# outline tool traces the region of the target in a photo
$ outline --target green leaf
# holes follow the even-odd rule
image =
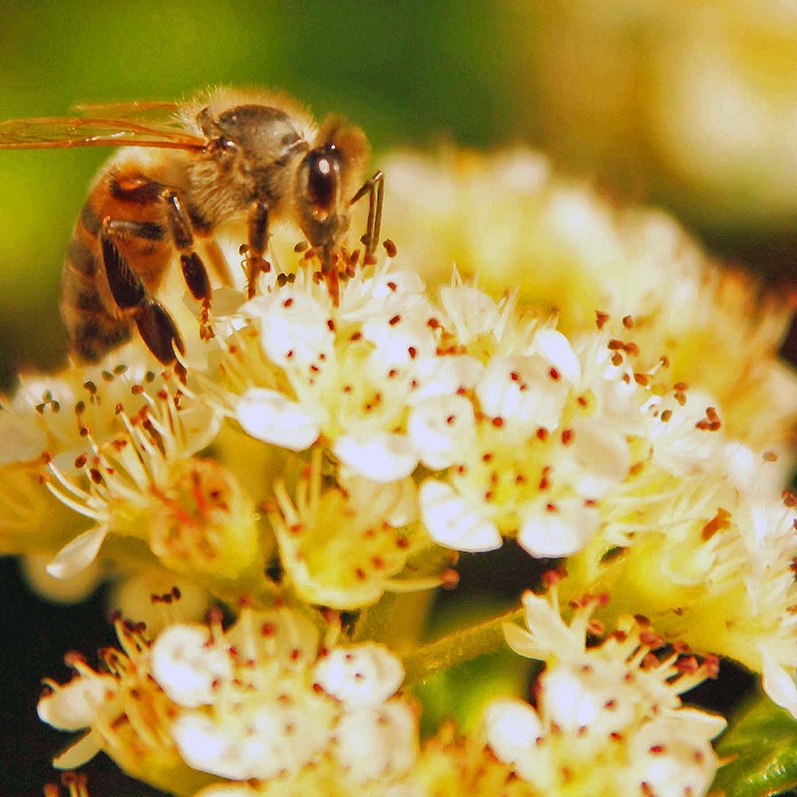
[[[797,785],[797,723],[790,713],[777,706],[768,698],[762,695],[754,695],[736,715],[716,746],[717,753],[723,761],[730,759],[719,771],[715,780],[712,793],[717,792],[728,797],[767,797],[780,794]]]

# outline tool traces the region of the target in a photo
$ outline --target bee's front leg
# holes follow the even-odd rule
[[[240,253],[245,257],[244,262],[247,298],[252,298],[256,293],[257,278],[260,273],[269,273],[271,266],[264,256],[268,241],[268,206],[264,201],[259,200],[252,203],[249,214],[247,226],[248,242],[241,247]]]
[[[363,259],[364,265],[373,265],[375,261],[375,252],[379,243],[384,195],[384,173],[380,170],[363,184],[350,201],[350,205],[354,204],[367,194],[369,198],[369,207],[365,234],[360,238],[365,247],[365,254]]]

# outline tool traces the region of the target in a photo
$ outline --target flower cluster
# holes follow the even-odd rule
[[[782,489],[794,463],[797,381],[774,356],[791,310],[780,297],[752,298],[750,280],[710,263],[673,223],[653,213],[619,221],[594,198],[551,182],[538,157],[517,153],[488,160],[463,156],[454,170],[407,158],[393,160],[390,179],[428,204],[446,196],[446,221],[426,243],[421,221],[385,220],[408,247],[354,273],[332,297],[312,257],[291,250],[259,281],[254,299],[225,287],[213,292],[212,338],[184,331],[186,350],[176,374],[157,366],[141,342],[133,341],[95,365],[72,365],[58,376],[27,377],[0,413],[0,432],[7,442],[0,457],[0,551],[46,560],[51,579],[113,577],[126,620],[116,620],[121,651],[106,650],[97,669],[72,656],[76,677],[63,687],[51,682],[38,707],[42,719],[64,730],[88,730],[55,764],[73,769],[101,749],[131,775],[179,795],[209,797],[356,793],[401,797],[441,794],[697,796],[707,794],[721,761],[711,744],[726,724],[724,717],[682,705],[680,696],[731,659],[759,676],[767,698],[797,717],[796,500]],[[440,639],[427,639],[435,589],[457,587],[457,557],[494,567],[486,552],[501,548],[522,563],[526,631],[516,624],[522,612],[480,621],[466,611]],[[420,731],[434,677],[507,644],[516,654],[545,663],[533,679],[533,704],[508,689],[487,704],[457,680],[471,713]],[[458,212],[478,187],[487,225],[472,248],[466,247],[473,220]],[[208,604],[218,605],[205,623],[193,622]],[[734,357],[715,356],[721,336]]]
[[[561,620],[554,587],[551,591],[552,601],[529,592],[523,598],[527,631],[508,624],[506,632],[509,645],[519,654],[546,661],[546,668],[537,681],[536,708],[516,699],[496,701],[488,707],[484,720],[484,737],[500,760],[512,765],[516,772],[543,794],[575,793],[601,795],[624,794],[684,795],[705,793],[713,779],[718,763],[710,741],[726,727],[722,717],[682,706],[678,695],[717,673],[713,656],[699,665],[694,658],[674,650],[660,660],[653,652],[663,644],[650,627],[629,615],[621,618],[615,631],[599,645],[588,647],[586,641],[592,613],[599,600],[588,599],[576,607],[569,625]]]
[[[183,794],[215,779],[301,782],[307,770],[321,766],[333,769],[352,789],[405,772],[416,758],[416,714],[410,703],[394,695],[403,678],[401,663],[385,647],[372,643],[319,649],[318,630],[308,618],[287,609],[256,611],[244,606],[233,626],[223,630],[219,617],[208,625],[172,623],[151,643],[138,627],[116,623],[123,650],[105,652],[105,672],[94,671],[84,661],[75,661],[76,677],[63,687],[50,682],[50,691],[39,702],[39,715],[45,722],[65,730],[89,729],[84,736],[55,762],[58,766],[76,767],[103,748],[129,771],[150,782],[173,788],[177,781]],[[369,741],[368,755],[362,755],[364,739]]]
[[[38,706],[41,719],[64,730],[88,729],[55,763],[75,767],[103,748],[128,770],[154,784],[166,784],[177,793],[207,797],[311,793],[316,794],[491,794],[496,786],[531,796],[557,793],[686,795],[705,793],[718,763],[709,741],[726,725],[721,717],[681,706],[678,694],[714,675],[714,659],[699,666],[693,658],[674,651],[661,660],[652,652],[663,643],[650,629],[629,617],[599,646],[585,646],[595,600],[586,600],[567,624],[562,621],[553,589],[550,600],[527,592],[524,601],[528,631],[507,624],[507,640],[518,653],[544,660],[548,666],[538,682],[537,709],[516,698],[497,699],[486,705],[479,728],[467,740],[456,742],[448,728],[421,744],[415,704],[397,692],[405,675],[399,659],[381,644],[321,645],[318,630],[307,617],[289,609],[259,610],[243,606],[235,623],[225,630],[218,617],[205,624],[172,623],[151,643],[139,628],[116,621],[123,651],[106,651],[104,672],[95,671],[80,659],[73,660],[76,676],[63,687],[52,682]],[[523,782],[508,786],[516,775]]]

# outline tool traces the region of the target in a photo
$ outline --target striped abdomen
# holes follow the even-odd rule
[[[156,290],[172,256],[172,247],[168,241],[160,195],[163,185],[143,174],[137,162],[108,167],[95,182],[73,231],[66,255],[62,273],[61,313],[73,354],[80,360],[96,362],[108,351],[129,338],[133,324],[132,312],[119,309],[111,294],[102,253],[101,236],[109,234],[104,229],[104,220],[112,220],[118,229],[118,223],[133,222],[136,234],[115,233],[109,238],[133,273],[151,294]]]

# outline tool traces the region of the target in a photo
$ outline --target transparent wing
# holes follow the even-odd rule
[[[132,119],[116,118],[51,117],[0,121],[0,149],[49,148],[61,148],[91,146],[122,146],[161,147],[192,150],[201,150],[205,143],[203,139],[180,128],[172,121],[171,126],[140,123]]]
[[[177,117],[184,104],[171,101],[123,101],[110,103],[80,103],[72,106],[71,110],[80,116],[86,117],[112,119],[122,119],[159,128],[168,128],[179,124]]]

